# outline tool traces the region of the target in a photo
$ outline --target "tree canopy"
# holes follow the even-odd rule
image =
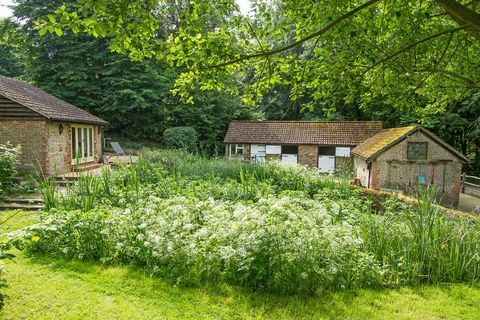
[[[430,115],[450,109],[463,98],[479,89],[480,21],[476,1],[437,0],[433,1],[408,0],[404,1],[384,0],[357,1],[351,0],[335,1],[287,0],[253,1],[255,13],[251,16],[241,16],[234,0],[209,1],[155,1],[79,0],[72,6],[63,6],[36,24],[41,33],[51,32],[61,34],[64,30],[111,38],[110,46],[114,51],[128,53],[135,59],[155,57],[183,69],[176,81],[177,92],[186,100],[196,88],[226,90],[243,94],[246,101],[255,101],[278,84],[291,86],[291,98],[295,100],[307,95],[312,98],[309,107],[324,103],[333,106],[338,98],[351,103],[356,98],[363,107],[378,99],[395,106],[400,110],[408,108],[427,121]],[[247,85],[240,85],[227,75],[235,75],[252,81]],[[161,22],[172,16],[176,17],[175,23],[168,25],[165,39],[165,25]]]

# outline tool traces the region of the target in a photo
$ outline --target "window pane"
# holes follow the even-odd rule
[[[325,155],[334,156],[335,154],[335,147],[330,147],[320,146],[318,149],[318,154],[321,155]]]
[[[243,145],[241,144],[237,144],[236,147],[236,154],[243,155]]]
[[[428,143],[424,142],[409,142],[407,145],[407,158],[410,160],[426,160],[428,156]]]
[[[82,158],[82,130],[83,129],[79,128],[77,130],[77,150],[75,156],[77,158]]]
[[[236,153],[235,146],[236,145],[232,144],[230,146],[230,155],[235,155]]]
[[[281,153],[284,154],[298,154],[298,146],[285,146],[285,145],[281,147]]]
[[[89,128],[89,137],[88,135],[89,143],[89,156],[92,157],[93,155],[93,129],[91,128]]]
[[[77,147],[76,142],[77,144],[76,135],[76,128],[72,127],[71,130],[71,134],[72,152],[72,158],[75,159],[76,157]]]
[[[83,140],[83,157],[86,158],[88,157],[88,130],[89,129],[85,128],[82,130],[84,131]]]

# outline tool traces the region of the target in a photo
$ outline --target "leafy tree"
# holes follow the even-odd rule
[[[23,39],[19,26],[9,19],[0,19],[0,74],[9,77],[19,77],[23,71],[23,58],[19,49],[19,45],[22,43]]]
[[[198,135],[195,129],[191,127],[187,127],[174,127],[166,129],[163,134],[164,136],[164,143],[167,148],[178,149],[184,150],[189,152],[193,152],[197,151]]]

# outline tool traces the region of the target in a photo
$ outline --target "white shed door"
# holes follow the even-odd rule
[[[325,156],[319,155],[318,160],[318,167],[320,172],[326,173],[330,173],[334,171],[335,167],[335,156]]]
[[[253,157],[253,161],[259,162],[260,163],[264,163],[265,161],[266,150],[266,146],[264,145],[258,145],[252,144],[251,147],[251,156]]]
[[[283,154],[282,157],[282,163],[293,164],[297,164],[297,155],[295,154]]]

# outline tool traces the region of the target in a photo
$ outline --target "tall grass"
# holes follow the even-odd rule
[[[474,218],[454,217],[443,211],[435,203],[435,189],[427,189],[418,191],[418,203],[414,205],[409,205],[390,200],[383,215],[374,215],[366,216],[362,223],[364,237],[368,250],[374,253],[377,259],[390,268],[388,283],[405,284],[454,282],[471,281],[478,280],[480,276],[480,230],[478,219]]]

